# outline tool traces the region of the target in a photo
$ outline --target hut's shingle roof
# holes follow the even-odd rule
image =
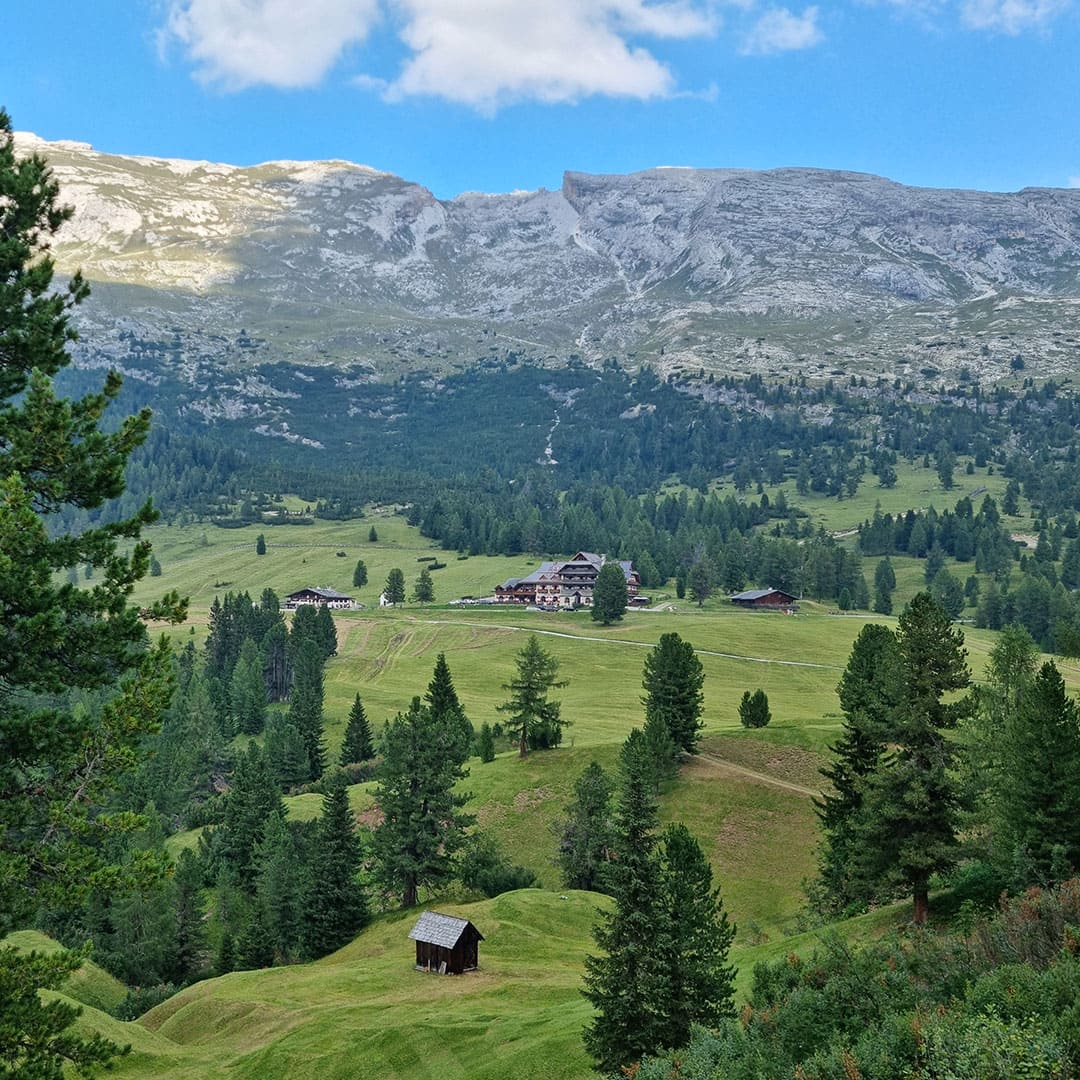
[[[461,935],[470,924],[468,920],[425,910],[409,933],[409,938],[451,949],[455,947]],[[483,936],[477,932],[479,938],[483,941]]]

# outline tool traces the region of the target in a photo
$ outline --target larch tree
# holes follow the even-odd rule
[[[366,564],[363,559],[358,559],[353,574],[352,581],[353,587],[358,588],[366,586],[368,582],[368,574]]]
[[[151,416],[148,409],[101,430],[102,417],[120,392],[121,376],[109,371],[100,391],[75,400],[59,398],[51,380],[71,362],[68,347],[76,338],[71,311],[88,296],[88,287],[78,273],[64,287],[54,285],[50,244],[72,211],[59,203],[59,190],[43,157],[17,155],[9,116],[0,109],[0,688],[0,936],[24,924],[42,902],[73,907],[103,881],[124,871],[108,864],[108,833],[138,823],[129,817],[96,813],[120,773],[131,766],[143,736],[154,730],[171,692],[171,664],[167,644],[150,645],[139,608],[129,602],[130,589],[149,572],[151,550],[139,533],[157,516],[148,502],[127,519],[68,534],[60,522],[65,510],[95,510],[122,493],[127,458],[146,439]],[[117,1049],[103,1040],[78,1037],[67,1029],[78,1010],[38,999],[38,988],[55,988],[81,961],[79,954],[22,958],[11,948],[0,948],[0,1061],[17,1073],[34,1065],[42,1075],[59,1075],[62,1062],[88,1065],[105,1060]],[[116,691],[101,710],[69,710],[55,703],[69,688]],[[173,593],[151,608],[154,618],[181,619],[184,605]],[[91,570],[93,584],[80,589],[67,575],[81,566]]]
[[[557,679],[559,661],[541,646],[537,636],[532,634],[518,654],[516,675],[502,689],[510,691],[510,698],[496,709],[508,714],[507,728],[519,745],[519,756],[524,758],[530,749],[546,749],[558,746],[561,741],[563,727],[568,723],[561,718],[561,703],[548,699],[550,689],[564,687],[568,683]]]
[[[715,580],[715,569],[711,560],[707,554],[701,554],[689,568],[688,579],[688,588],[691,599],[695,601],[700,609],[713,593]]]

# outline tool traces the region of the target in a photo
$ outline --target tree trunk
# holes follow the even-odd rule
[[[926,924],[929,914],[928,888],[925,880],[915,881],[913,901],[914,911],[913,920],[916,925],[922,926]]]
[[[411,880],[404,886],[402,906],[408,908],[416,906],[418,902],[418,888],[415,880]]]
[[[526,731],[523,723],[521,731],[521,734],[519,742],[519,759],[522,759],[527,756],[527,750]]]

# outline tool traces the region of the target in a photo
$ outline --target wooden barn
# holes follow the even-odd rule
[[[796,597],[781,590],[770,588],[764,588],[742,592],[731,596],[729,601],[738,606],[748,608],[763,608],[767,609],[788,608],[794,607],[796,603]]]
[[[416,970],[437,972],[441,974],[457,974],[476,969],[478,965],[478,944],[484,937],[468,920],[425,910],[408,936],[416,943]]]

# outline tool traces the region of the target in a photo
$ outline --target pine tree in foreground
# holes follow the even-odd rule
[[[461,811],[469,796],[455,790],[455,785],[467,775],[460,739],[451,727],[434,721],[430,708],[415,697],[407,712],[394,718],[385,728],[384,751],[375,798],[384,818],[373,832],[376,877],[387,892],[400,896],[403,908],[417,904],[420,886],[438,888],[454,878],[454,856],[464,842],[464,830],[474,819]]]
[[[113,836],[131,816],[96,813],[135,759],[146,735],[154,731],[171,695],[171,656],[166,643],[151,647],[139,606],[131,602],[132,588],[150,571],[151,545],[139,533],[157,517],[149,502],[127,515],[116,513],[129,457],[147,438],[151,410],[124,418],[102,418],[121,393],[121,375],[110,370],[98,391],[73,400],[59,397],[52,379],[72,361],[67,347],[78,337],[71,316],[90,291],[79,273],[56,283],[50,245],[73,211],[61,204],[58,186],[44,157],[17,153],[10,117],[0,108],[0,695],[0,937],[25,924],[42,905],[77,910],[97,879],[128,879],[136,868],[112,862]],[[104,1061],[119,1049],[101,1038],[83,1038],[68,1029],[79,1010],[63,1001],[39,999],[38,989],[57,989],[81,962],[81,955],[21,956],[13,949],[0,947],[0,1068],[14,1075],[60,1076],[63,1067]],[[173,593],[151,607],[153,619],[182,620],[184,606]],[[101,708],[68,709],[69,689],[83,689],[109,702]],[[80,566],[95,580],[93,588],[74,588],[64,578]],[[66,523],[90,510],[98,523],[70,532]],[[139,862],[138,872],[151,870],[148,860]]]
[[[923,924],[929,915],[929,876],[953,866],[956,857],[959,787],[952,767],[957,745],[946,733],[971,711],[971,696],[954,697],[970,683],[962,632],[953,628],[948,614],[927,592],[917,594],[899,620],[897,635],[899,654],[899,696],[891,715],[890,742],[894,747],[868,784],[860,857],[865,860],[867,871],[884,884],[907,885],[913,897],[915,923]]]
[[[599,1013],[583,1032],[583,1042],[602,1072],[616,1072],[663,1048],[687,1045],[693,1024],[715,1024],[720,1018],[733,1015],[733,968],[726,962],[734,935],[700,846],[682,825],[670,826],[657,848],[657,808],[652,792],[649,752],[641,732],[635,729],[624,744],[621,760],[622,782],[614,818],[614,858],[607,873],[615,908],[603,913],[592,935],[606,955],[585,957],[584,995]]]
[[[328,779],[311,858],[311,873],[306,910],[305,940],[309,954],[316,958],[334,951],[351,941],[371,919],[366,897],[358,879],[361,862],[361,848],[348,798],[348,788],[344,775],[338,774]]]
[[[642,733],[636,728],[625,741],[621,756],[621,785],[615,813],[614,842],[616,853],[608,877],[615,907],[602,913],[592,934],[603,955],[585,957],[584,995],[598,1012],[583,1033],[583,1043],[602,1071],[614,1072],[667,1044],[664,987],[668,977],[660,944],[669,935],[661,895],[661,868],[656,853],[658,818],[652,783],[652,767]]]
[[[824,835],[819,854],[819,887],[822,907],[828,911],[843,911],[850,907],[862,907],[874,898],[874,886],[859,873],[863,806],[867,784],[880,767],[899,694],[899,655],[895,633],[885,626],[870,624],[863,627],[856,639],[837,690],[843,718],[841,738],[830,747],[835,760],[820,772],[830,783],[830,790],[814,802]]]
[[[734,1016],[734,968],[726,962],[736,928],[729,921],[718,889],[713,889],[711,868],[698,843],[682,824],[668,826],[663,836],[662,895],[667,932],[661,943],[661,949],[667,953],[665,966],[668,973],[665,1009],[666,1022],[665,1045],[678,1048],[689,1044],[692,1024],[714,1026],[721,1018]]]

